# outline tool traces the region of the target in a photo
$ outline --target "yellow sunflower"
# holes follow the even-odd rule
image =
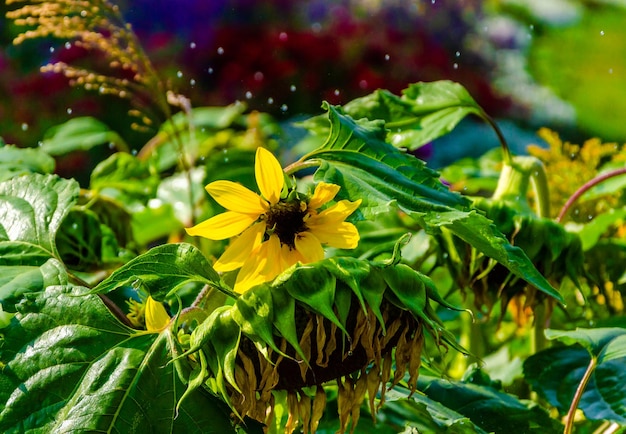
[[[322,182],[316,185],[313,195],[307,198],[294,190],[283,192],[285,180],[281,165],[271,153],[263,148],[258,148],[255,157],[255,178],[261,194],[257,194],[238,183],[221,180],[207,184],[206,190],[226,211],[186,230],[189,235],[200,236],[214,240],[221,240],[237,236],[214,265],[215,271],[224,272],[240,269],[236,279],[234,291],[242,293],[254,286],[273,279],[296,262],[309,263],[324,259],[323,245],[346,249],[355,249],[359,240],[359,233],[354,225],[344,221],[360,204],[361,199],[354,202],[343,200],[321,211],[317,210],[334,198],[340,188],[336,185]]]

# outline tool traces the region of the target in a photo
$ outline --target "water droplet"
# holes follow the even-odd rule
[[[311,30],[315,33],[319,33],[321,30],[322,25],[318,22],[316,22],[311,25]]]
[[[589,221],[593,219],[593,216],[592,215],[588,215],[587,218]]]
[[[80,14],[83,18],[87,16],[88,14],[89,13],[85,10],[82,10]]]
[[[281,32],[279,35],[279,40],[282,42],[284,42],[288,40],[288,34],[285,32]]]
[[[418,97],[416,100],[416,102],[418,105],[422,105],[424,102],[422,97]]]
[[[22,123],[21,126],[22,131],[27,131],[29,127],[28,123]]]
[[[113,142],[109,142],[108,144],[108,148],[112,150],[115,148],[115,143]]]
[[[210,66],[207,70],[208,73],[211,74],[214,72],[213,68],[211,67]]]
[[[72,108],[67,108],[66,112],[67,112],[68,115],[71,115],[73,111]]]
[[[457,70],[459,66],[458,63],[455,62],[453,65],[453,69]]]
[[[190,84],[191,86],[195,86],[196,82],[196,80],[194,79],[190,79]]]
[[[534,24],[530,24],[529,27],[529,28],[531,31],[534,30]]]
[[[37,145],[38,147],[42,147],[44,145],[43,141],[38,141]]]
[[[78,225],[75,221],[74,224],[73,222],[71,226],[74,230],[78,229]]]
[[[287,104],[283,104],[280,109],[281,109],[282,112],[286,112],[288,109],[288,108]]]
[[[131,152],[132,155],[135,156],[137,155],[138,151],[136,149],[132,149]]]
[[[388,61],[390,60],[390,56],[389,54],[385,54],[384,58],[387,62]]]
[[[223,55],[224,53],[224,48],[222,47],[218,47],[217,52],[218,55]]]
[[[580,210],[579,209],[575,209],[574,212],[575,215],[579,215],[580,214]]]
[[[66,49],[70,49],[72,45],[70,42],[65,42],[64,46],[65,48]]]
[[[195,42],[191,42],[190,44],[190,48],[193,49],[195,49],[197,45],[196,44]]]
[[[456,51],[455,53],[455,57],[458,57],[456,58],[460,57],[461,54],[460,51]]]
[[[50,47],[49,50],[50,53],[54,53],[55,49],[54,47]]]
[[[245,94],[246,99],[251,99],[253,95],[252,96],[252,92],[248,91]]]
[[[349,350],[347,354],[349,355],[347,356],[352,356],[353,355],[353,351],[351,350]]]
[[[177,74],[176,74],[178,78],[182,78],[183,76],[183,72],[179,70],[178,72],[177,70]]]
[[[361,79],[359,83],[359,87],[362,89],[366,89],[368,86],[368,84],[366,80],[365,79]]]
[[[608,72],[610,73],[608,74],[612,74],[613,72],[613,68],[609,68]]]
[[[229,161],[229,157],[225,157],[224,160],[225,163],[228,163]]]
[[[436,0],[431,0],[431,4],[433,4],[433,6],[436,2]]]
[[[601,37],[602,36],[606,35],[605,34],[605,33],[602,29],[600,32]]]
[[[340,92],[339,89],[335,89],[334,91],[334,95],[337,96],[341,93]]]
[[[442,255],[443,259],[447,259],[449,255],[447,252],[444,252]]]
[[[264,74],[260,71],[256,71],[254,75],[254,80],[258,82],[262,81],[264,78]]]
[[[290,91],[293,92],[297,91],[296,90],[296,87],[293,83],[290,87]]]
[[[274,100],[272,97],[270,97],[267,99],[267,103],[269,104],[273,104]]]

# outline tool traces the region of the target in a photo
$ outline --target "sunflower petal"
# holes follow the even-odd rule
[[[147,331],[152,332],[159,332],[165,328],[170,322],[170,318],[165,309],[162,303],[155,300],[150,296],[148,296],[145,303],[145,322]]]
[[[240,184],[229,181],[219,180],[208,184],[205,188],[208,193],[222,206],[228,210],[244,214],[255,214],[258,216],[266,212],[269,208],[269,204],[257,194]]]
[[[261,244],[266,227],[265,221],[260,223],[254,224],[243,232],[240,236],[229,245],[217,262],[213,266],[216,271],[221,272],[231,271],[241,267],[248,258],[253,250]]]
[[[334,198],[340,189],[340,186],[333,184],[323,182],[319,182],[316,186],[313,194],[308,204],[309,209],[316,209],[325,204]]]
[[[305,232],[298,234],[295,238],[295,248],[301,255],[304,263],[316,262],[324,258],[324,251],[318,238],[311,232]]]
[[[252,251],[248,261],[245,262],[238,274],[235,284],[234,290],[239,293],[245,292],[254,286],[273,280],[283,269],[282,263],[280,259],[281,249],[280,241],[276,235],[272,235],[268,241],[264,242]]]
[[[188,234],[192,236],[200,236],[214,240],[220,240],[229,238],[238,235],[251,225],[258,219],[259,215],[243,214],[231,211],[227,211],[213,217],[190,228],[185,229]]]
[[[325,224],[323,225],[308,225],[310,232],[314,234],[319,240],[323,244],[333,247],[345,249],[353,249],[357,247],[360,237],[357,228],[352,223],[346,222],[343,222],[332,225]]]
[[[280,195],[284,185],[284,173],[280,164],[272,153],[263,148],[257,148],[255,159],[255,175],[257,184],[264,198],[268,200],[272,205],[277,203],[280,199]]]
[[[317,216],[313,216],[312,219],[324,224],[331,224],[343,221],[358,208],[361,203],[361,199],[353,202],[346,200],[342,200],[321,212]]]
[[[260,272],[264,268],[267,261],[266,250],[267,252],[267,242],[264,242],[252,250],[250,255],[238,272],[234,287],[234,291],[238,293],[244,293],[254,286],[263,283],[264,280]]]

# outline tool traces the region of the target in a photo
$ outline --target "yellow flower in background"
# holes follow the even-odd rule
[[[324,259],[323,245],[351,250],[358,245],[359,235],[356,226],[344,220],[360,205],[361,200],[353,202],[342,200],[323,210],[318,209],[334,199],[340,188],[336,185],[322,182],[317,185],[311,197],[303,199],[298,193],[281,195],[285,186],[284,174],[279,162],[271,153],[263,148],[258,148],[255,157],[255,178],[261,194],[255,193],[240,184],[229,181],[215,181],[206,186],[207,191],[226,211],[186,230],[189,235],[200,236],[214,240],[221,240],[237,236],[214,265],[215,271],[224,272],[239,269],[234,290],[241,294],[254,286],[271,280],[295,263],[309,263]]]

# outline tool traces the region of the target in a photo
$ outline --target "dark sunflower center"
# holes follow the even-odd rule
[[[307,230],[303,220],[306,214],[306,207],[304,203],[296,200],[292,202],[279,202],[271,207],[267,215],[267,225],[268,229],[273,230],[278,237],[281,243],[293,248],[295,247],[295,238],[296,234]]]

